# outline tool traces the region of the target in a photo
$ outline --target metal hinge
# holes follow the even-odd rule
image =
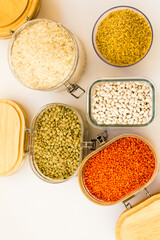
[[[30,20],[30,16],[26,16],[26,20],[29,21]]]
[[[14,32],[16,31],[14,31],[10,29],[9,28],[9,32],[12,34],[16,33]],[[25,16],[27,21],[30,21],[30,16]]]
[[[126,209],[131,209],[132,207],[131,203],[128,201],[134,198],[137,194],[135,194],[131,196],[122,202],[124,205]]]
[[[91,150],[95,150],[96,148],[96,143],[97,139],[91,139],[93,140],[86,142],[88,141],[84,142],[81,142],[81,147],[87,149]]]
[[[87,141],[81,142],[81,147],[87,149],[91,150],[95,150],[96,148],[97,141],[100,145],[106,144],[105,143],[107,142],[108,136],[107,130],[104,131],[99,134],[98,134],[96,139],[92,139],[91,141]]]
[[[29,153],[30,143],[30,129],[26,127],[25,129],[25,133],[24,146],[24,155],[28,154]]]
[[[132,196],[131,197],[124,201],[123,202],[123,203],[126,208],[127,209],[131,209],[132,207],[131,203],[129,202],[127,202],[138,194],[136,194]],[[144,190],[147,196],[151,197],[152,195],[151,194],[147,189],[147,188],[142,189]]]
[[[127,204],[125,201],[123,203],[126,209],[131,209],[132,207],[132,206],[129,201]]]
[[[78,99],[85,93],[85,90],[76,84],[72,84],[68,82],[67,82],[63,84],[65,85],[64,86],[68,89],[66,90],[73,96]],[[77,95],[75,94],[77,91],[78,94]]]
[[[14,34],[15,31],[14,31],[10,29],[9,28],[9,32],[12,34]]]
[[[144,188],[144,190],[147,196],[151,197],[152,195],[148,190],[147,188]]]
[[[102,145],[106,143],[108,139],[108,134],[107,130],[104,130],[104,131],[97,135],[97,140],[100,145]]]

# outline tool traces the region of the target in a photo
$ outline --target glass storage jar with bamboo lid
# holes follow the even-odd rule
[[[79,39],[61,24],[52,20],[46,19],[35,19],[40,9],[41,4],[41,0],[24,0],[20,1],[12,0],[7,0],[1,4],[0,15],[0,38],[11,38],[8,51],[9,64],[13,74],[18,81],[27,87],[36,90],[42,90],[42,91],[66,89],[70,94],[76,98],[81,97],[85,92],[85,90],[76,84],[84,71],[86,63],[86,58],[84,49]],[[59,35],[59,40],[56,39]]]
[[[61,103],[53,103],[43,106],[33,118],[30,128],[27,115],[23,107],[18,103],[14,101],[6,99],[0,99],[0,112],[1,116],[0,121],[0,141],[1,145],[0,150],[0,176],[8,176],[17,172],[23,165],[28,154],[29,156],[31,168],[38,177],[43,180],[50,183],[61,183],[70,179],[77,174],[79,166],[84,157],[87,149],[94,150],[96,147],[96,141],[101,142],[105,141],[107,139],[106,134],[101,134],[96,137],[98,138],[87,142],[87,134],[88,132],[87,125],[84,115],[69,105]]]
[[[110,206],[122,202],[126,208],[126,211],[122,213],[118,220],[116,227],[116,240],[128,240],[143,239],[147,240],[160,238],[160,221],[158,221],[159,216],[160,198],[160,193],[152,196],[146,187],[153,182],[158,172],[159,165],[158,158],[156,152],[154,148],[150,142],[144,138],[138,135],[132,134],[124,134],[117,137],[106,143],[102,146],[87,156],[82,162],[79,169],[78,176],[79,184],[82,191],[85,196],[91,201],[96,204],[103,206]],[[85,183],[90,184],[93,179],[90,178],[89,174],[94,174],[93,167],[95,161],[99,161],[94,157],[98,154],[103,157],[105,149],[110,150],[110,155],[114,149],[116,155],[117,161],[123,161],[123,156],[117,151],[120,151],[119,144],[121,140],[128,139],[132,139],[130,138],[136,139],[135,147],[137,143],[137,145],[141,154],[141,161],[139,158],[139,163],[143,164],[143,152],[137,142],[141,142],[149,150],[152,155],[148,155],[148,167],[147,164],[145,168],[146,174],[150,166],[153,171],[152,174],[143,185],[125,195],[122,193],[120,199],[110,202],[105,201],[100,199],[103,193],[99,193],[98,197],[94,194],[101,189],[97,184],[97,186],[93,186],[89,189],[87,184]],[[132,206],[130,202],[132,198],[136,197],[137,194],[143,190],[147,193],[148,198],[141,202],[137,204]],[[115,168],[110,177],[112,179],[114,173],[118,175],[121,174],[123,180],[124,176],[123,171],[127,170],[127,168],[123,170]],[[111,161],[112,156],[107,156],[107,161]],[[90,165],[87,165],[91,159],[94,158],[94,163],[90,162]],[[85,169],[86,165],[90,171],[87,174]],[[95,173],[94,177],[94,181],[95,185],[97,182]],[[127,145],[126,148],[131,148],[135,145]],[[128,165],[132,156],[128,156]],[[139,176],[140,178],[135,181],[140,181],[143,176]],[[83,178],[88,176],[88,182]],[[100,166],[97,170],[97,175],[100,170]],[[117,188],[113,183],[112,188]],[[112,169],[108,167],[108,172]],[[106,179],[108,177],[106,169]],[[154,168],[151,167],[152,163],[154,166]],[[98,163],[101,165],[102,161]],[[105,185],[101,187],[106,188]],[[113,149],[109,149],[110,146]],[[133,166],[129,166],[132,168]]]
[[[0,176],[8,176],[13,174],[19,170],[25,161],[27,155],[29,155],[31,168],[38,177],[43,180],[50,183],[61,183],[70,179],[77,174],[80,164],[83,159],[87,149],[94,150],[96,147],[96,142],[103,143],[107,138],[107,133],[105,132],[97,136],[97,138],[87,142],[87,134],[88,132],[86,120],[82,114],[74,108],[68,105],[61,103],[53,103],[43,106],[33,118],[30,127],[29,126],[27,115],[25,111],[21,105],[15,101],[4,99],[0,99],[0,112],[1,116],[0,123],[0,141],[1,145],[0,152]]]
[[[14,101],[5,99],[0,99],[0,111],[1,115],[0,124],[0,140],[1,144],[0,151],[0,176],[7,176],[11,175],[19,170],[25,161],[27,155],[29,155],[31,166],[35,174],[46,182],[55,183],[59,183],[68,180],[72,177],[75,176],[80,163],[83,158],[83,148],[79,145],[85,140],[87,133],[85,120],[77,110],[70,106],[60,103],[54,103],[46,105],[40,109],[40,110],[33,118],[30,129],[29,126],[27,115],[22,106],[18,103]],[[40,168],[42,164],[48,164],[58,153],[61,146],[63,141],[63,148],[60,153],[64,152],[64,158],[62,155],[55,162],[51,162],[47,171],[54,165],[59,167],[55,170],[60,169],[60,165],[64,163],[64,173],[67,168],[68,175],[63,177],[58,176],[58,178],[51,177],[43,170],[44,166]],[[39,156],[41,146],[43,149],[43,156]],[[75,153],[71,147],[71,142],[76,151]],[[54,139],[57,139],[58,136],[60,141],[55,142]],[[54,150],[54,156],[49,157]],[[61,136],[63,132],[66,136]],[[63,162],[59,161],[63,158]],[[57,149],[57,144],[59,145]]]

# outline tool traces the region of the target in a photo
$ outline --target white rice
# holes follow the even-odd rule
[[[18,34],[13,44],[11,55],[11,59],[14,70],[21,82],[28,87],[36,89],[48,89],[56,86],[63,82],[65,78],[69,75],[73,67],[75,59],[76,52],[75,48],[75,44],[73,40],[68,31],[58,24],[49,20],[47,21],[41,20],[43,21],[33,23],[33,24],[27,27]]]

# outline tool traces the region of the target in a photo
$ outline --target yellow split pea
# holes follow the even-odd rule
[[[121,66],[126,66],[131,65],[137,62],[145,56],[149,49],[151,45],[152,39],[152,34],[151,27],[147,20],[140,14],[128,9],[123,9],[121,10],[113,11],[99,24],[96,36],[96,43],[99,51],[106,60],[110,63],[114,65]]]

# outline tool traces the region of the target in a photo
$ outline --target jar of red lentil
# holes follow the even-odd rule
[[[117,222],[115,235],[117,240],[128,240],[143,239],[147,240],[156,239],[160,239],[159,221],[160,193],[152,196],[146,187],[153,182],[157,174],[159,165],[158,158],[155,150],[151,143],[143,137],[133,134],[123,134],[106,143],[96,150],[88,155],[83,161],[80,166],[78,176],[80,188],[85,196],[92,202],[102,206],[110,206],[122,202],[127,210],[123,213],[122,213]],[[136,205],[132,205],[130,202],[132,198],[136,196],[141,190],[145,190],[148,198]]]

